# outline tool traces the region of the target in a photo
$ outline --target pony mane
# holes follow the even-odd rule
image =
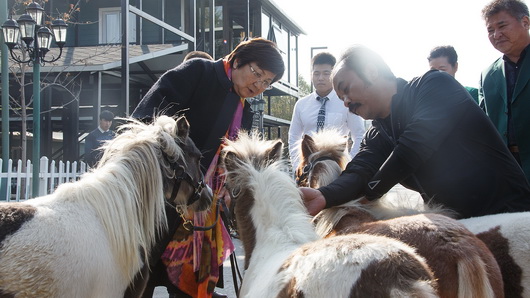
[[[343,170],[351,159],[348,150],[348,138],[343,135],[335,128],[326,128],[318,132],[313,133],[310,135],[314,142],[316,149],[311,155],[306,157],[302,156],[299,156],[300,164],[302,164],[307,160],[315,159],[321,156],[328,156],[333,158]],[[300,149],[299,152],[303,152]]]
[[[255,226],[257,235],[265,235],[260,230],[273,227],[279,232],[292,234],[293,239],[299,239],[300,244],[318,239],[311,222],[311,217],[303,203],[301,193],[297,187],[288,170],[288,162],[283,156],[278,160],[272,160],[267,151],[277,142],[273,141],[261,140],[257,134],[249,135],[243,132],[239,134],[237,141],[227,141],[227,145],[223,150],[227,152],[232,152],[238,155],[237,165],[238,171],[234,174],[232,184],[241,186],[250,189],[254,195],[254,206],[250,212]],[[257,239],[258,242],[267,241],[264,243],[275,242],[275,233],[268,233],[269,239]],[[308,225],[300,225],[301,220],[308,223]]]
[[[414,199],[408,194],[396,193],[397,199],[389,197],[388,193],[379,199],[368,204],[363,204],[359,202],[362,198],[357,199],[337,206],[321,210],[313,219],[316,231],[319,236],[324,237],[330,233],[335,225],[340,221],[343,216],[350,214],[350,209],[355,208],[363,211],[369,214],[376,220],[386,220],[403,216],[407,216],[431,213],[435,213],[451,217],[455,217],[455,213],[441,205],[429,204],[420,204],[420,201]]]
[[[252,166],[259,171],[260,170],[265,168],[275,161],[268,155],[270,150],[276,142],[271,140],[262,140],[259,136],[258,132],[252,131],[250,134],[242,129],[238,135],[237,139],[233,141],[225,138],[226,145],[223,149],[224,152],[235,152],[238,156],[238,163]],[[288,172],[287,163],[282,157],[279,162],[284,166],[277,165],[284,171]]]
[[[121,126],[118,130],[119,134],[104,145],[104,153],[97,167],[84,175],[78,182],[63,184],[55,191],[54,196],[58,199],[64,201],[76,201],[95,211],[107,233],[109,241],[125,275],[132,279],[142,264],[142,259],[147,262],[150,248],[154,246],[156,235],[167,229],[167,221],[165,211],[164,180],[172,175],[168,161],[175,161],[183,158],[183,152],[176,142],[178,138],[176,122],[172,117],[162,116],[154,120],[150,126],[133,119],[125,119],[129,122]]]

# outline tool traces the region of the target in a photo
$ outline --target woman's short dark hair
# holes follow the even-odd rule
[[[364,46],[360,45],[356,45],[347,49],[341,56],[342,57],[338,61],[343,63],[344,67],[355,72],[365,83],[370,83],[364,71],[366,65],[374,65],[378,72],[383,78],[389,79],[395,79],[395,76],[388,65],[385,62],[380,55],[368,48]]]
[[[233,67],[235,60],[238,60],[237,68],[240,68],[252,62],[256,62],[257,66],[262,69],[272,72],[276,75],[271,83],[278,81],[283,76],[285,69],[283,59],[275,43],[266,39],[260,38],[253,38],[249,40],[241,42],[227,57],[231,67]]]
[[[486,5],[482,10],[482,16],[484,20],[488,19],[492,16],[500,12],[504,11],[519,21],[521,21],[524,16],[529,16],[529,11],[527,5],[523,1],[517,0],[495,0]]]

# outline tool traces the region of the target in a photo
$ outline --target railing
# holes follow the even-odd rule
[[[0,172],[0,201],[22,201],[34,197],[46,195],[51,193],[55,190],[57,186],[63,183],[77,181],[87,170],[87,165],[83,162],[66,162],[60,161],[57,163],[53,159],[51,163],[47,157],[42,157],[40,161],[39,186],[39,193],[35,195],[32,194],[32,165],[29,159],[26,163],[26,171],[22,172],[22,160],[18,160],[15,167],[11,158],[8,162],[8,168],[7,172]],[[3,169],[2,164],[4,160],[0,159],[0,169]]]

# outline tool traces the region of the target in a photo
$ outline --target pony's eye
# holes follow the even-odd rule
[[[180,176],[184,174],[186,170],[182,165],[178,164],[178,166],[179,167],[175,168],[174,172],[175,176]]]
[[[312,166],[313,165],[309,164],[305,166],[304,165],[303,171],[304,173],[308,173],[312,168]]]

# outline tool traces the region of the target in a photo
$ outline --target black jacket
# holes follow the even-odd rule
[[[429,71],[424,75],[407,82],[397,78],[397,94],[393,95],[390,116],[385,119],[373,120],[373,126],[366,134],[359,153],[348,165],[346,169],[338,179],[328,186],[320,188],[327,201],[327,207],[341,204],[365,194],[367,183],[377,178],[385,192],[394,185],[398,183],[424,194],[434,202],[439,203],[454,210],[463,218],[497,213],[530,210],[530,187],[521,169],[502,141],[500,136],[491,122],[462,86],[447,73],[436,71]]]
[[[232,91],[232,83],[225,73],[222,60],[212,61],[201,59],[191,59],[162,75],[139,103],[132,116],[149,122],[154,115],[169,115],[184,114],[190,124],[190,137],[203,154],[202,165],[204,169],[208,168],[231,123],[238,104],[240,103],[240,96]],[[252,123],[252,114],[249,103],[245,101],[241,129],[250,130]]]
[[[101,132],[99,128],[97,128],[88,134],[85,140],[85,153],[84,160],[89,167],[94,167],[101,157],[103,152],[100,148],[104,143],[105,141],[113,139],[115,135],[114,131],[110,130],[105,132]]]

